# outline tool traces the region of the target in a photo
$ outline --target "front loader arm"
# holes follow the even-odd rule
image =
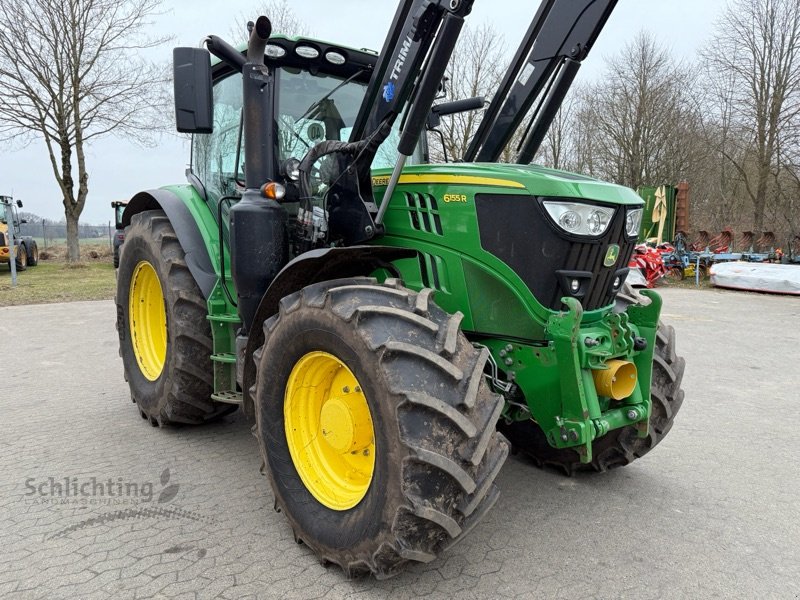
[[[543,0],[469,147],[464,157],[464,161],[496,162],[538,98],[539,103],[515,161],[521,164],[528,164],[535,154],[576,75],[581,63],[585,59],[616,5],[617,0]]]
[[[322,142],[310,150],[300,163],[301,191],[306,197],[310,188],[308,178],[315,161],[327,154],[339,154],[343,160],[339,161],[340,176],[336,178],[328,198],[330,217],[329,227],[332,238],[340,238],[346,246],[361,243],[380,235],[383,230],[381,223],[390,198],[406,160],[413,152],[425,125],[466,16],[470,13],[473,0],[401,0],[382,51],[374,68],[365,98],[360,108],[349,142]],[[371,165],[378,149],[390,135],[394,121],[405,112],[398,146],[399,158],[392,178],[384,196],[385,200],[376,215],[371,179]]]

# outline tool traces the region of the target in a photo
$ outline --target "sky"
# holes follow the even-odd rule
[[[87,149],[90,193],[80,222],[100,224],[113,219],[110,203],[115,200],[125,200],[142,190],[184,182],[189,150],[185,141],[168,134],[157,141],[155,147],[141,147],[127,140],[113,137],[98,140]],[[715,21],[726,4],[726,0],[619,0],[617,7],[581,69],[578,81],[602,77],[604,58],[619,52],[642,28],[650,31],[679,58],[691,60],[713,31]],[[349,46],[380,49],[397,5],[394,0],[297,0],[293,8],[316,37]],[[64,217],[60,191],[55,181],[44,144],[35,142],[24,148],[0,153],[0,195],[12,194],[24,202],[24,210],[55,220]],[[205,35],[214,33],[226,37],[239,16],[256,11],[259,3],[245,0],[209,1],[164,0],[164,14],[155,19],[153,34],[172,34],[174,41],[158,50],[165,61],[170,59],[172,46],[196,46]],[[509,55],[516,49],[538,6],[537,0],[476,0],[468,23],[489,22],[504,39]]]

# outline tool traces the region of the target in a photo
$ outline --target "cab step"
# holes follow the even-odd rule
[[[235,354],[231,353],[220,353],[211,355],[211,360],[215,362],[223,363],[228,364],[236,364],[236,358]]]
[[[242,404],[242,392],[226,391],[220,391],[222,392],[213,393],[211,396],[212,399],[219,402],[238,405]]]

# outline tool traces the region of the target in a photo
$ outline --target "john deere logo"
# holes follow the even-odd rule
[[[620,248],[617,244],[613,244],[608,247],[605,257],[604,262],[604,267],[610,267],[614,265],[617,261],[619,257]]]

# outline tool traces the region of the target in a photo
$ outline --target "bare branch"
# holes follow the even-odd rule
[[[4,91],[0,112],[0,139],[10,139],[22,144],[36,137],[44,140],[55,179],[60,187],[69,234],[68,245],[70,260],[78,260],[77,221],[87,200],[89,176],[86,155],[86,143],[107,134],[121,134],[143,142],[151,132],[161,128],[169,111],[161,90],[166,80],[163,70],[142,60],[136,51],[160,45],[166,39],[149,36],[151,18],[157,14],[161,0],[0,0],[0,86]]]

